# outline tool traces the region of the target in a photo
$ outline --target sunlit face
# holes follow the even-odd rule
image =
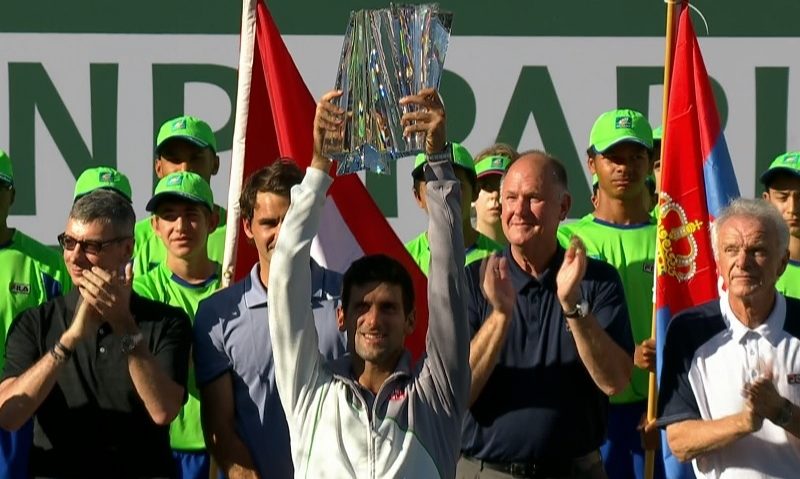
[[[478,179],[478,188],[479,190],[477,198],[474,203],[477,218],[479,223],[483,223],[489,225],[494,225],[500,222],[501,213],[500,192],[501,175],[493,174]]]
[[[256,197],[252,220],[243,219],[243,229],[247,237],[254,242],[260,259],[264,263],[269,264],[277,241],[281,226],[290,205],[290,201],[288,197],[269,192],[259,192]]]
[[[588,160],[590,171],[598,175],[599,187],[606,196],[615,199],[641,198],[645,188],[645,179],[652,169],[652,165],[649,152],[644,146],[631,142],[622,142],[601,153],[596,154]]]
[[[174,201],[162,201],[158,206],[151,220],[155,232],[159,235],[170,254],[178,258],[188,259],[200,254],[207,254],[203,248],[207,241],[209,233],[215,229],[218,221],[218,215],[202,205],[194,202]]]
[[[730,296],[736,298],[745,299],[773,289],[778,278],[783,272],[788,261],[788,251],[779,251],[778,233],[758,219],[745,216],[734,216],[723,223],[717,233],[717,259],[718,267]]]
[[[181,138],[175,138],[164,143],[159,150],[159,155],[155,163],[155,170],[158,177],[162,178],[176,172],[194,172],[203,178],[210,184],[212,176],[217,173],[219,166],[219,159],[210,147],[202,148]]]
[[[763,197],[778,209],[787,225],[791,236],[796,238],[800,238],[800,178],[794,176],[784,175],[779,175],[773,179]]]
[[[108,272],[116,272],[123,275],[125,266],[130,260],[133,249],[133,240],[131,235],[120,235],[116,233],[112,225],[96,221],[85,223],[70,218],[66,224],[65,235],[75,240],[103,244],[99,252],[93,253],[87,252],[82,244],[77,244],[71,251],[65,248],[63,252],[64,260],[73,283],[79,287],[82,283],[82,271],[97,266]]]
[[[366,362],[385,370],[393,369],[403,352],[406,336],[412,333],[414,328],[414,312],[404,312],[402,290],[400,285],[381,282],[371,282],[363,285],[353,284],[350,292],[349,303],[344,310],[339,309],[339,324],[345,328],[351,350]]]
[[[501,195],[502,208],[501,215],[503,231],[510,244],[514,246],[523,246],[540,241],[554,241],[559,223],[566,217],[571,201],[570,196],[557,181],[552,168],[544,157],[537,155],[526,155],[517,160],[509,169],[503,181]]]

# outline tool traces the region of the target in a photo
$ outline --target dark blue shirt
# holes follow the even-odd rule
[[[462,450],[464,454],[493,462],[527,462],[577,457],[598,448],[605,439],[608,407],[608,398],[595,384],[582,362],[556,294],[556,276],[563,261],[565,250],[559,247],[548,268],[539,280],[528,274],[517,265],[507,247],[502,254],[508,259],[512,282],[517,292],[517,300],[505,344],[499,354],[498,361],[482,392],[465,417],[462,439]],[[592,313],[601,326],[617,344],[632,355],[634,347],[622,285],[616,270],[605,262],[589,259],[585,276],[581,284],[582,297],[588,301]],[[470,290],[469,318],[473,337],[492,311],[480,290],[479,264],[474,264],[467,268],[468,286]]]

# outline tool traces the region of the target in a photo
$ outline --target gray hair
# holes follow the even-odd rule
[[[710,230],[712,246],[715,258],[719,258],[718,243],[718,233],[722,228],[725,222],[734,217],[745,217],[759,220],[763,224],[771,226],[773,231],[777,235],[778,245],[779,247],[778,252],[782,254],[788,250],[789,238],[790,234],[789,229],[778,210],[770,203],[761,199],[753,199],[739,198],[732,201],[728,206],[723,209],[721,213],[711,225]]]
[[[111,225],[117,235],[134,235],[135,214],[131,204],[121,195],[113,191],[102,189],[97,189],[78,199],[73,205],[69,215],[70,219],[83,223],[99,222],[107,225]]]

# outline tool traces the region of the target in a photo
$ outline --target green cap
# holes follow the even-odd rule
[[[13,186],[14,183],[13,178],[13,170],[10,159],[6,152],[0,149],[0,182]]]
[[[653,134],[651,126],[645,117],[638,111],[627,109],[619,109],[604,113],[598,117],[593,126],[590,135],[590,144],[597,152],[602,153],[619,143],[628,141],[643,145],[650,151],[653,147]]]
[[[661,141],[662,139],[663,130],[661,126],[660,126],[656,128],[655,128],[652,133],[653,141]]]
[[[213,194],[209,184],[200,176],[192,172],[175,172],[161,179],[157,185],[153,196],[148,202],[145,209],[150,212],[155,212],[160,202],[172,198],[202,204],[212,211],[214,206]]]
[[[157,153],[166,140],[177,138],[185,140],[202,148],[210,147],[216,153],[217,147],[215,136],[209,125],[205,122],[193,116],[182,116],[167,121],[161,127],[157,136],[156,145]]]
[[[465,147],[458,143],[452,143],[452,148],[454,165],[462,168],[472,175],[476,175],[476,171],[472,155],[469,152]],[[425,153],[419,153],[416,157],[412,174],[412,178],[422,178],[422,168],[426,161],[426,157]]]
[[[788,152],[779,156],[774,160],[766,171],[764,171],[760,177],[760,181],[767,187],[778,174],[787,174],[800,178],[800,151],[796,151],[794,152]]]
[[[503,175],[507,170],[511,162],[510,158],[498,155],[496,156],[488,156],[482,159],[475,164],[475,171],[478,179],[479,178],[490,175]]]
[[[117,192],[130,202],[132,201],[132,189],[128,178],[116,169],[109,167],[102,166],[87,169],[78,177],[75,187],[73,201],[77,200],[81,197],[97,189],[108,189]]]

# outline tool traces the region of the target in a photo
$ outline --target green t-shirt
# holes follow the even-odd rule
[[[800,261],[792,260],[790,259],[786,269],[777,282],[776,289],[786,296],[800,299]]]
[[[217,273],[201,284],[194,285],[186,282],[171,272],[167,267],[166,262],[162,263],[145,275],[134,278],[133,288],[136,293],[144,297],[181,308],[185,311],[193,322],[199,302],[214,293],[220,286],[220,273],[221,267],[217,263]],[[173,449],[187,451],[202,450],[206,448],[201,423],[199,393],[196,385],[193,365],[189,371],[187,388],[189,394],[188,399],[178,416],[170,425],[170,444]]]
[[[656,222],[652,218],[648,223],[633,225],[614,225],[595,218],[593,215],[588,215],[576,222],[562,226],[559,230],[559,240],[563,247],[568,246],[569,237],[574,234],[580,237],[586,246],[588,256],[609,263],[617,269],[622,281],[631,323],[633,338],[636,344],[651,337],[655,257],[656,249]],[[646,400],[649,386],[648,371],[633,367],[632,381],[625,390],[611,398],[611,403],[622,404]]]
[[[134,277],[141,276],[153,269],[166,259],[167,251],[161,239],[152,228],[151,215],[136,223],[134,234],[133,269]],[[226,223],[227,213],[224,208],[217,206],[220,218],[218,226],[209,236],[207,242],[208,257],[212,260],[221,264],[223,260],[226,231]]]
[[[67,293],[71,289],[72,284],[62,257],[54,250],[40,243],[15,229],[9,241],[0,246],[0,318],[0,371],[4,366],[6,336],[14,318],[23,311],[40,305],[53,298]]]
[[[430,252],[427,234],[424,232],[418,236],[405,244],[407,250],[425,275],[428,275],[430,260]],[[465,250],[466,256],[465,266],[469,265],[486,257],[497,251],[501,251],[503,247],[489,238],[479,233],[475,244]]]

